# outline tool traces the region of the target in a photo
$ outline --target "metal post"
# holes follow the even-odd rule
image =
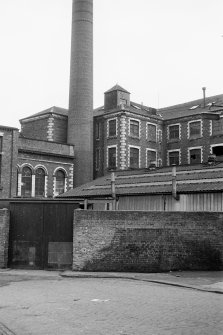
[[[176,200],[177,196],[177,192],[176,177],[176,166],[173,166],[172,169],[172,195]]]
[[[115,174],[113,171],[111,174],[111,190],[113,201],[113,210],[116,210],[116,199],[115,184]]]

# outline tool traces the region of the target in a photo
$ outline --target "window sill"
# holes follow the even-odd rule
[[[189,141],[200,139],[203,137],[199,135],[200,136],[197,136],[189,137]]]
[[[180,138],[176,138],[178,139],[168,139],[168,143],[173,143],[180,142]]]
[[[115,136],[108,136],[107,139],[117,139],[117,135],[113,135]]]
[[[129,135],[130,138],[133,138],[138,140],[142,139],[140,137],[132,135]]]

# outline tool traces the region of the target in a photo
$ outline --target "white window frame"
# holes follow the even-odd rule
[[[146,125],[146,139],[149,141],[148,136],[148,125],[151,125],[156,127],[156,137],[154,141],[149,140],[151,141],[150,142],[154,142],[157,143],[158,137],[158,129],[157,124],[151,122],[147,122]]]
[[[213,134],[213,120],[210,120],[210,136],[214,135]],[[220,115],[220,118],[223,118],[223,115]]]
[[[200,122],[200,131],[201,129],[200,134],[200,136],[194,137],[191,138],[193,139],[198,137],[203,137],[203,124],[202,119],[196,119],[198,120],[194,120],[188,121],[187,128],[188,126],[187,133],[187,138],[190,139],[191,139],[190,132],[190,124],[193,123]]]
[[[106,161],[107,165],[106,163],[108,169],[110,169],[109,164],[109,156],[108,152],[109,154],[109,149],[114,148],[116,149],[116,164],[115,168],[117,168],[118,164],[118,149],[117,145],[109,145],[111,146],[107,146],[107,163]]]
[[[118,130],[118,121],[117,117],[113,117],[115,118],[108,119],[107,122],[107,138],[112,138],[117,136]],[[114,135],[109,135],[109,131],[110,127],[109,129],[109,123],[110,121],[114,121],[115,119],[116,123],[116,134]]]
[[[64,172],[65,176],[64,192],[64,194],[67,190],[67,184],[68,176],[67,172],[64,168],[60,166],[61,167],[58,167],[54,170],[53,175],[53,197],[60,195],[58,193],[57,195],[56,188],[56,173],[58,170],[62,170]]]
[[[156,165],[156,167],[158,163],[157,156],[157,150],[149,148],[146,148],[146,168],[148,168],[148,151],[155,152],[156,154],[156,160],[155,158]]]
[[[141,120],[134,118],[129,118],[129,135],[130,137],[140,139],[141,137]],[[130,129],[131,121],[135,121],[138,122],[139,126],[139,136],[135,136],[130,133]]]
[[[223,143],[217,143],[210,145],[210,154],[213,154],[213,148],[219,146],[223,146]]]
[[[139,164],[138,164],[140,169],[141,165],[141,147],[139,146],[129,145],[128,148],[128,167],[130,167],[130,152],[131,148],[138,149],[139,151]]]
[[[200,149],[201,151],[201,164],[203,161],[203,146],[197,146],[195,147],[189,147],[188,150],[188,164],[191,164],[190,157],[190,151],[193,150]]]
[[[179,123],[175,123],[173,124],[169,124],[167,127],[167,139],[171,141],[177,140],[181,140],[181,124]],[[176,138],[170,139],[170,127],[171,127],[174,126],[179,126],[179,138]]]
[[[179,152],[179,165],[181,165],[181,149],[170,149],[172,150],[167,150],[167,165],[170,166],[169,155],[170,152]]]

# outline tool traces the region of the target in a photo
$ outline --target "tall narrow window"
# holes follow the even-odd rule
[[[130,120],[130,136],[139,137],[139,121],[131,119]]]
[[[111,169],[115,169],[116,167],[116,147],[111,147],[109,148],[108,149],[108,168]]]
[[[95,126],[95,137],[96,139],[100,139],[100,123],[97,122]]]
[[[157,129],[156,125],[148,123],[147,126],[147,140],[152,142],[156,142],[157,134]]]
[[[61,194],[65,192],[65,173],[61,170],[57,170],[56,174],[55,178],[56,177],[55,191],[55,195],[57,195]]]
[[[157,155],[156,151],[151,150],[147,150],[147,167],[151,167],[149,166],[154,165],[156,166],[157,162]]]
[[[32,170],[28,167],[27,166],[22,169],[22,179],[21,192],[21,196],[26,197],[31,197],[32,193]]]
[[[139,168],[139,149],[137,148],[131,147],[130,150],[130,168]]]
[[[113,120],[109,120],[108,123],[108,135],[109,137],[116,136],[116,119],[111,119]]]
[[[172,165],[179,165],[179,151],[171,151],[173,152],[169,152],[169,163],[170,167]]]
[[[35,196],[38,197],[44,197],[45,195],[45,172],[42,168],[38,168],[36,171],[35,180]]]

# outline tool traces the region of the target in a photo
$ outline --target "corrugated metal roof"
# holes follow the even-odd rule
[[[115,174],[116,177],[115,182],[117,195],[140,194],[151,194],[170,193],[172,189],[172,167],[167,167],[151,171],[147,170],[123,171],[117,171]],[[213,166],[204,165],[200,164],[195,166],[185,166],[177,167],[177,191],[183,193],[219,191],[223,191],[223,163],[220,163]],[[111,196],[111,185],[110,187],[111,180],[110,175],[106,175],[91,182],[69,191],[60,196],[63,197],[73,198],[77,197],[107,197]]]

